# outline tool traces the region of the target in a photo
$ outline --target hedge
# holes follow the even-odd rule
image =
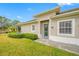
[[[27,38],[33,40],[34,40],[38,39],[38,35],[31,33],[9,33],[8,36],[12,38]]]
[[[34,40],[38,39],[38,35],[31,33],[24,33],[24,38],[26,38]]]

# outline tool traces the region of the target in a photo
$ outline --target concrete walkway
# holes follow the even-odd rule
[[[60,49],[61,49],[74,53],[79,54],[79,46],[70,44],[63,43],[59,42],[51,41],[47,39],[39,39],[35,41],[49,46],[56,47]]]

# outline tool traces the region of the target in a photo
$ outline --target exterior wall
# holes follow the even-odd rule
[[[49,40],[56,41],[56,42],[60,42],[64,43],[71,44],[79,45],[79,16],[74,16],[70,17],[71,16],[63,18],[53,19],[51,21],[51,26],[54,27],[50,29],[51,33],[49,34],[51,34],[49,38]],[[57,33],[57,29],[58,31],[57,26],[57,21],[62,20],[67,20],[68,19],[75,19],[75,36],[71,36],[59,35]]]
[[[67,37],[55,36],[50,36],[49,40],[62,43],[71,44],[78,45],[79,47],[79,39],[77,38]]]
[[[45,15],[43,15],[35,18],[40,21],[48,20],[51,16],[55,16],[56,14],[56,12],[52,12],[54,13],[50,13]]]
[[[31,24],[29,25],[22,25],[21,28],[21,33],[24,33],[31,32]]]
[[[79,38],[79,16],[77,17],[76,18],[76,26],[75,24],[76,29],[75,27],[76,38]]]
[[[24,25],[21,26],[21,33],[33,33],[38,34],[39,32],[39,23],[37,22],[33,23],[32,23]],[[32,31],[32,25],[35,25],[35,31]]]
[[[51,26],[54,28],[51,28],[51,35],[54,36],[58,36],[65,37],[70,37],[77,38],[78,37],[79,38],[78,36],[79,34],[78,35],[79,32],[77,32],[79,29],[78,25],[79,25],[78,21],[79,23],[79,17],[77,16],[73,16],[71,17],[60,18],[56,19],[52,19],[51,24]],[[62,35],[58,35],[57,32],[58,28],[57,30],[57,21],[63,20],[67,20],[68,19],[75,19],[75,36],[67,36],[63,35],[63,36]]]

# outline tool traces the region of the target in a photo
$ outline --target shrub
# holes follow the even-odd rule
[[[24,35],[19,33],[9,33],[8,36],[14,38],[23,38]]]
[[[8,36],[14,38],[27,38],[33,40],[34,40],[38,39],[38,35],[31,33],[9,33]]]
[[[38,35],[31,33],[25,33],[24,36],[26,38],[34,40],[38,39]]]

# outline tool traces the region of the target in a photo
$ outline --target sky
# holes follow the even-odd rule
[[[33,16],[40,13],[45,11],[48,10],[55,8],[56,6],[60,6],[61,7],[61,11],[63,11],[75,8],[79,8],[79,3],[74,4],[76,3],[68,3],[70,4],[64,3],[0,3],[0,16],[3,16],[13,20],[16,20],[14,19],[21,21],[21,22],[25,22],[33,19]]]

